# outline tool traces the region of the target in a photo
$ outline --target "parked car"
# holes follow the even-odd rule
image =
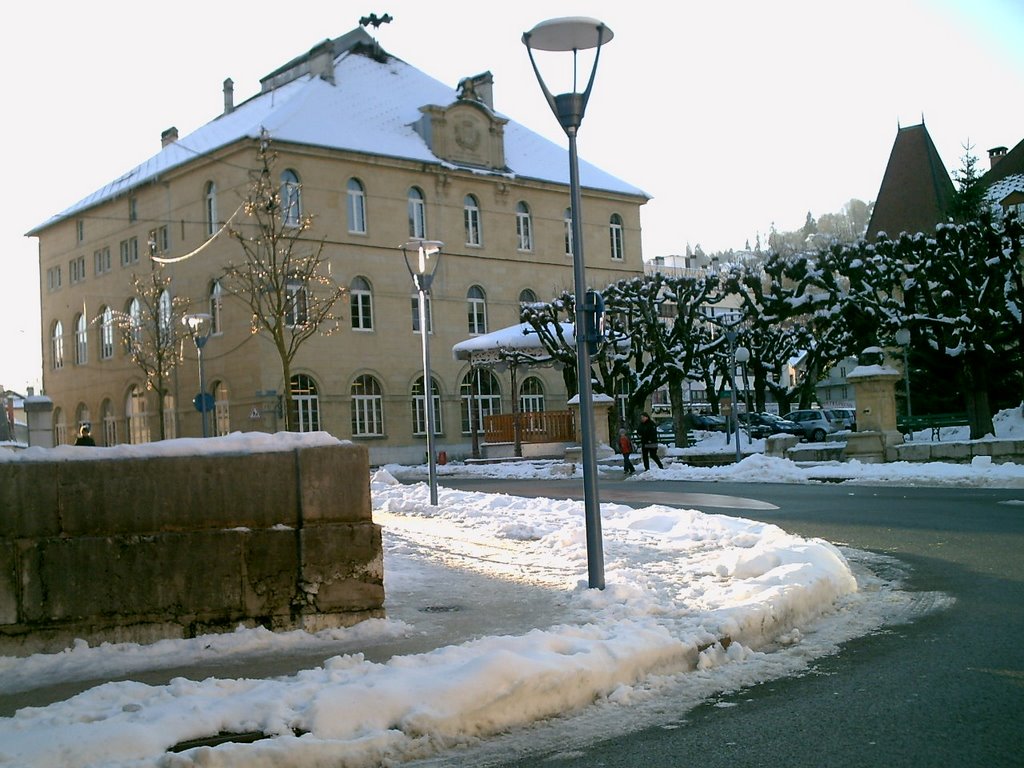
[[[686,418],[690,429],[697,430],[724,432],[726,431],[726,419],[720,415],[700,413],[689,413]]]
[[[841,428],[856,431],[856,410],[852,408],[831,408],[830,410],[835,418],[833,419],[838,421],[842,424]]]
[[[781,433],[804,436],[804,428],[798,423],[784,419],[775,414],[767,413],[742,413],[737,417],[744,429],[755,439],[762,438]]]
[[[788,412],[783,418],[797,423],[802,427],[804,436],[808,440],[814,442],[821,442],[825,440],[826,436],[843,428],[838,421],[834,419],[829,409],[805,409]]]

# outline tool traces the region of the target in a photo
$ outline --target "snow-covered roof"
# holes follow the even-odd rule
[[[457,91],[390,55],[371,57],[365,47],[350,45],[339,53],[335,46],[333,83],[309,72],[257,95],[165,147],[161,151],[28,232],[30,236],[63,219],[125,193],[199,157],[243,139],[257,139],[265,129],[272,141],[393,157],[454,167],[436,156],[412,126],[423,117],[420,108],[429,105],[449,105],[458,98]],[[505,175],[569,185],[568,151],[510,119],[504,128]],[[645,192],[581,160],[580,179],[584,187],[649,198]],[[335,41],[363,42],[351,33]]]
[[[533,327],[527,323],[521,323],[489,333],[473,337],[458,343],[452,347],[453,357],[457,360],[499,360],[502,353],[514,351],[539,360],[551,357]],[[575,345],[575,326],[571,323],[560,323],[562,337],[571,345]],[[552,335],[558,334],[552,327]]]
[[[999,203],[1011,194],[1015,192],[1019,192],[1024,193],[1024,174],[1013,174],[1004,177],[993,183],[986,191],[985,196],[988,201],[992,203]]]

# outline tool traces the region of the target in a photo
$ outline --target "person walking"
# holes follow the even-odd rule
[[[95,440],[91,435],[91,428],[89,424],[82,424],[80,428],[79,435],[76,440],[75,445],[78,446],[96,446]]]
[[[631,461],[630,455],[633,451],[632,443],[625,428],[619,429],[619,435],[618,439],[620,452],[623,458],[623,467],[625,476],[630,476],[635,474],[635,468]]]
[[[658,449],[657,428],[647,412],[641,413],[640,422],[637,431],[638,436],[641,446],[641,455],[645,471],[650,470],[650,461],[652,458],[660,469],[665,469],[658,455]]]

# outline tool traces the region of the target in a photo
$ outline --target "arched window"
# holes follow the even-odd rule
[[[160,293],[158,300],[158,338],[161,347],[166,347],[172,343],[173,338],[171,321],[172,319],[172,301],[169,291],[165,290]]]
[[[114,348],[114,319],[113,312],[109,306],[102,308],[101,312],[100,341],[100,357],[105,360],[113,358]]]
[[[91,428],[92,425],[90,413],[88,406],[84,403],[79,403],[76,409],[76,416],[75,423],[77,435],[83,425],[87,425]]]
[[[466,242],[467,245],[476,246],[482,246],[481,215],[478,199],[472,195],[466,195],[464,199],[464,219]]]
[[[75,361],[76,365],[85,365],[88,361],[88,321],[84,314],[80,314],[76,316],[75,325]]]
[[[470,286],[467,297],[468,331],[471,334],[483,334],[487,332],[486,304],[486,298],[483,290],[479,285]]]
[[[365,234],[367,230],[365,199],[365,191],[361,182],[355,178],[350,178],[347,183],[347,203],[348,231],[352,233]]]
[[[221,436],[230,434],[230,410],[229,391],[227,385],[222,380],[214,383],[212,389],[214,397],[215,436]]]
[[[520,201],[517,205],[516,210],[516,225],[517,249],[521,251],[533,251],[532,223],[530,210],[525,202]]]
[[[291,427],[293,431],[302,432],[312,432],[320,430],[320,425],[318,395],[318,388],[312,377],[304,374],[298,374],[291,377],[291,401],[290,405],[291,413]]]
[[[299,227],[302,213],[301,200],[301,190],[299,178],[296,172],[291,169],[287,169],[281,173],[281,189],[280,194],[283,225],[291,227]]]
[[[497,379],[490,370],[477,368],[470,371],[464,378],[461,385],[461,411],[462,431],[465,435],[470,433],[470,409],[472,405],[472,429],[479,433],[483,432],[483,417],[501,413],[501,398],[500,387]]]
[[[118,441],[117,434],[117,423],[111,400],[105,399],[101,405],[101,415],[103,431],[103,445],[108,446],[112,446],[116,445]]]
[[[426,238],[426,224],[425,199],[421,190],[415,187],[411,187],[408,193],[408,204],[409,236],[415,238]]]
[[[573,245],[573,225],[572,208],[566,208],[564,214],[565,246],[565,255],[568,257],[572,257],[574,252]]]
[[[142,444],[150,441],[150,434],[145,395],[145,391],[137,385],[133,385],[126,396],[125,405],[125,410],[128,427],[129,440],[131,444]]]
[[[223,287],[220,280],[215,280],[212,284],[209,297],[209,313],[211,317],[211,333],[215,335],[223,333],[222,319],[223,299]]]
[[[624,259],[624,234],[622,218],[619,214],[612,214],[609,225],[610,241],[610,254],[612,259],[620,261]]]
[[[173,439],[177,437],[177,420],[176,401],[173,394],[168,393],[163,396],[164,439]]]
[[[419,435],[426,434],[426,428],[427,418],[423,384],[424,379],[421,375],[413,385],[412,394],[413,426],[413,433]],[[442,434],[441,402],[438,385],[435,379],[431,376],[431,398],[433,402],[434,434]]]
[[[352,330],[367,331],[373,331],[373,311],[371,286],[365,278],[357,276],[352,281],[350,285],[350,304],[351,324]]]
[[[68,444],[68,432],[64,410],[58,407],[53,410],[53,440],[55,446]]]
[[[129,326],[128,332],[125,336],[129,354],[142,343],[142,327],[141,306],[138,298],[132,298],[128,303],[126,310]]]
[[[213,181],[209,181],[206,185],[205,190],[205,214],[206,232],[207,236],[211,236],[218,230],[217,193],[216,186]]]
[[[356,378],[351,387],[351,424],[353,436],[379,436],[384,434],[383,427],[383,402],[382,391],[379,383],[373,376],[364,374]]]
[[[308,296],[305,284],[297,278],[292,278],[287,281],[285,288],[287,294],[284,320],[287,325],[292,327],[305,325],[308,318]]]
[[[529,412],[543,412],[545,409],[545,394],[542,381],[537,377],[533,376],[529,376],[522,383],[520,387],[520,411],[524,413]]]
[[[58,320],[52,325],[51,342],[52,368],[56,370],[64,367],[64,351],[63,328],[62,322]]]
[[[520,317],[522,320],[522,309],[526,306],[536,304],[538,300],[535,292],[531,289],[527,288],[522,290],[519,295],[520,313]]]

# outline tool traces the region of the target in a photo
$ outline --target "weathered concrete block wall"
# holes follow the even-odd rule
[[[367,451],[359,445],[337,443],[262,452],[109,458],[99,449],[63,449],[94,452],[96,459],[55,460],[0,462],[0,654],[27,653],[63,648],[76,637],[90,641],[148,641],[259,624],[275,629],[344,626],[383,613],[383,564],[380,527],[372,522]]]

